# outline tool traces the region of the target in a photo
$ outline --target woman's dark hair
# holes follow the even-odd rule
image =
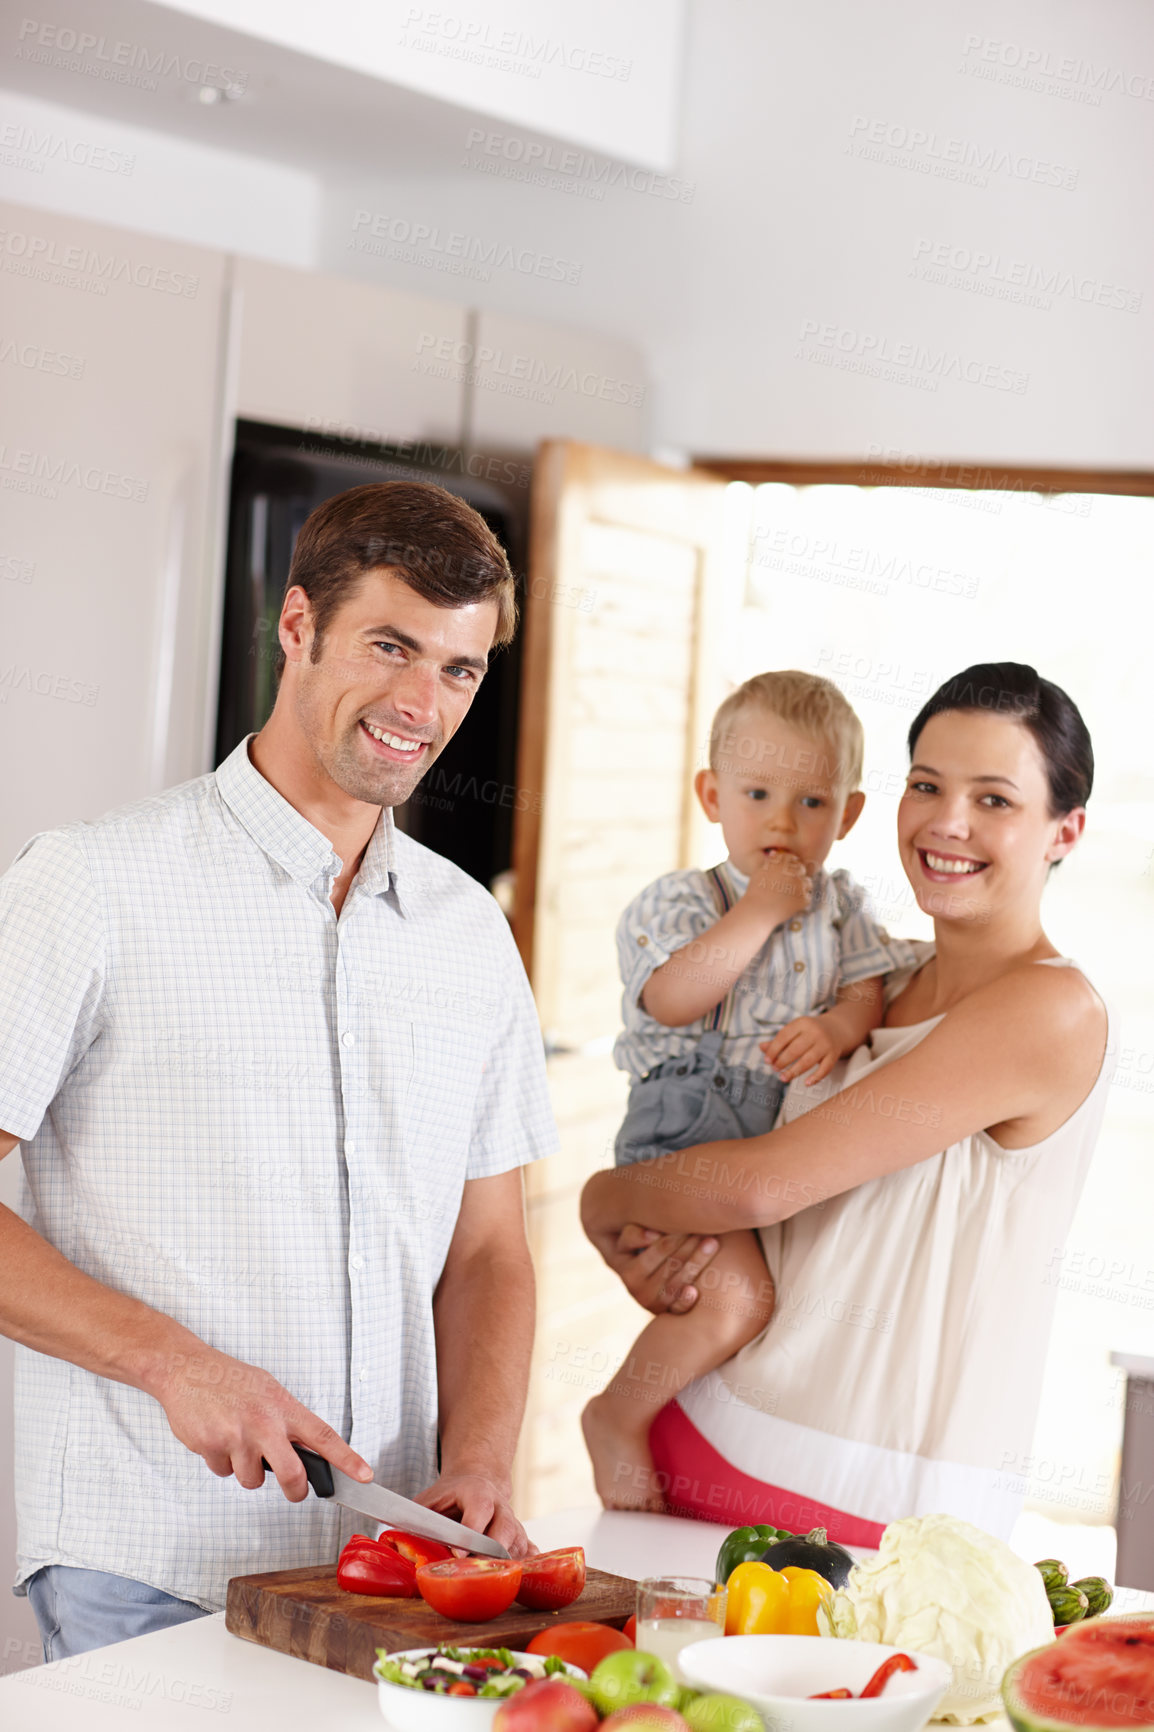
[[[931,718],[943,712],[968,711],[1003,714],[1026,727],[1037,743],[1045,764],[1050,796],[1050,816],[1059,817],[1087,803],[1093,785],[1094,761],[1090,736],[1079,710],[1062,688],[1039,676],[1034,667],[1014,662],[976,664],[951,677],[930,697],[911,725],[907,741],[912,760],[919,736]]]
[[[328,499],[308,516],[297,537],[285,590],[298,584],[309,597],[316,629],[310,659],[319,660],[324,633],[336,611],[358,586],[365,571],[392,566],[418,594],[437,605],[452,608],[492,598],[499,606],[494,649],[509,642],[515,633],[517,612],[514,580],[504,550],[481,516],[461,498],[434,484],[396,481],[362,485]],[[278,678],[285,660],[282,650],[277,657]]]

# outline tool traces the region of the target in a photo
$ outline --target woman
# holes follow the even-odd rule
[[[943,1509],[1006,1537],[1020,1506],[1056,1289],[1054,1275],[1103,1115],[1109,1079],[1107,1011],[1085,975],[1050,943],[1040,924],[1040,897],[1049,872],[1080,838],[1094,769],[1089,734],[1067,694],[1019,663],[971,666],[931,697],[910,729],[911,769],[897,818],[900,856],[919,906],[934,918],[935,940],[894,986],[883,1025],[817,1089],[791,1086],[779,1127],[763,1137],[715,1143],[593,1176],[581,1201],[586,1232],[632,1293],[651,1310],[688,1308],[709,1280],[710,1235],[743,1225],[759,1227],[777,1298],[769,1328],[724,1367],[685,1389],[660,1415],[649,1440],[668,1508],[720,1522],[768,1521],[800,1532],[820,1523],[847,1543],[874,1547],[889,1520]]]

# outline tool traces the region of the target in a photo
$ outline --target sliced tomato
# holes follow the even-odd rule
[[[421,1595],[434,1610],[448,1618],[469,1622],[482,1622],[498,1616],[512,1604],[520,1586],[522,1567],[520,1561],[471,1557],[448,1559],[419,1566],[416,1571],[416,1585]]]
[[[583,1621],[572,1621],[541,1630],[527,1645],[525,1651],[544,1656],[554,1655],[590,1674],[605,1655],[634,1646],[622,1632],[602,1623]]]
[[[475,1697],[478,1693],[475,1684],[466,1679],[459,1679],[447,1687],[445,1694],[452,1696],[471,1696]]]
[[[583,1591],[586,1578],[585,1554],[582,1547],[577,1546],[535,1555],[523,1560],[521,1584],[516,1597],[519,1604],[532,1610],[554,1611],[571,1604]]]
[[[378,1543],[388,1546],[417,1566],[451,1558],[453,1554],[448,1546],[434,1540],[416,1536],[400,1530],[389,1530],[380,1534]]]

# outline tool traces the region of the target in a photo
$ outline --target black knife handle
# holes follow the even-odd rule
[[[294,1443],[293,1447],[304,1465],[308,1482],[317,1496],[323,1499],[330,1498],[334,1495],[334,1483],[330,1464],[324,1457],[306,1448],[298,1443]],[[271,1466],[263,1456],[260,1463],[266,1471],[272,1471]]]

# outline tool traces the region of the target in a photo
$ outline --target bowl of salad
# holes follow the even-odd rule
[[[378,1683],[378,1698],[382,1715],[397,1732],[485,1732],[502,1700],[515,1693],[532,1679],[556,1676],[585,1680],[587,1673],[559,1659],[505,1649],[444,1645],[391,1652],[380,1649],[373,1674]]]

